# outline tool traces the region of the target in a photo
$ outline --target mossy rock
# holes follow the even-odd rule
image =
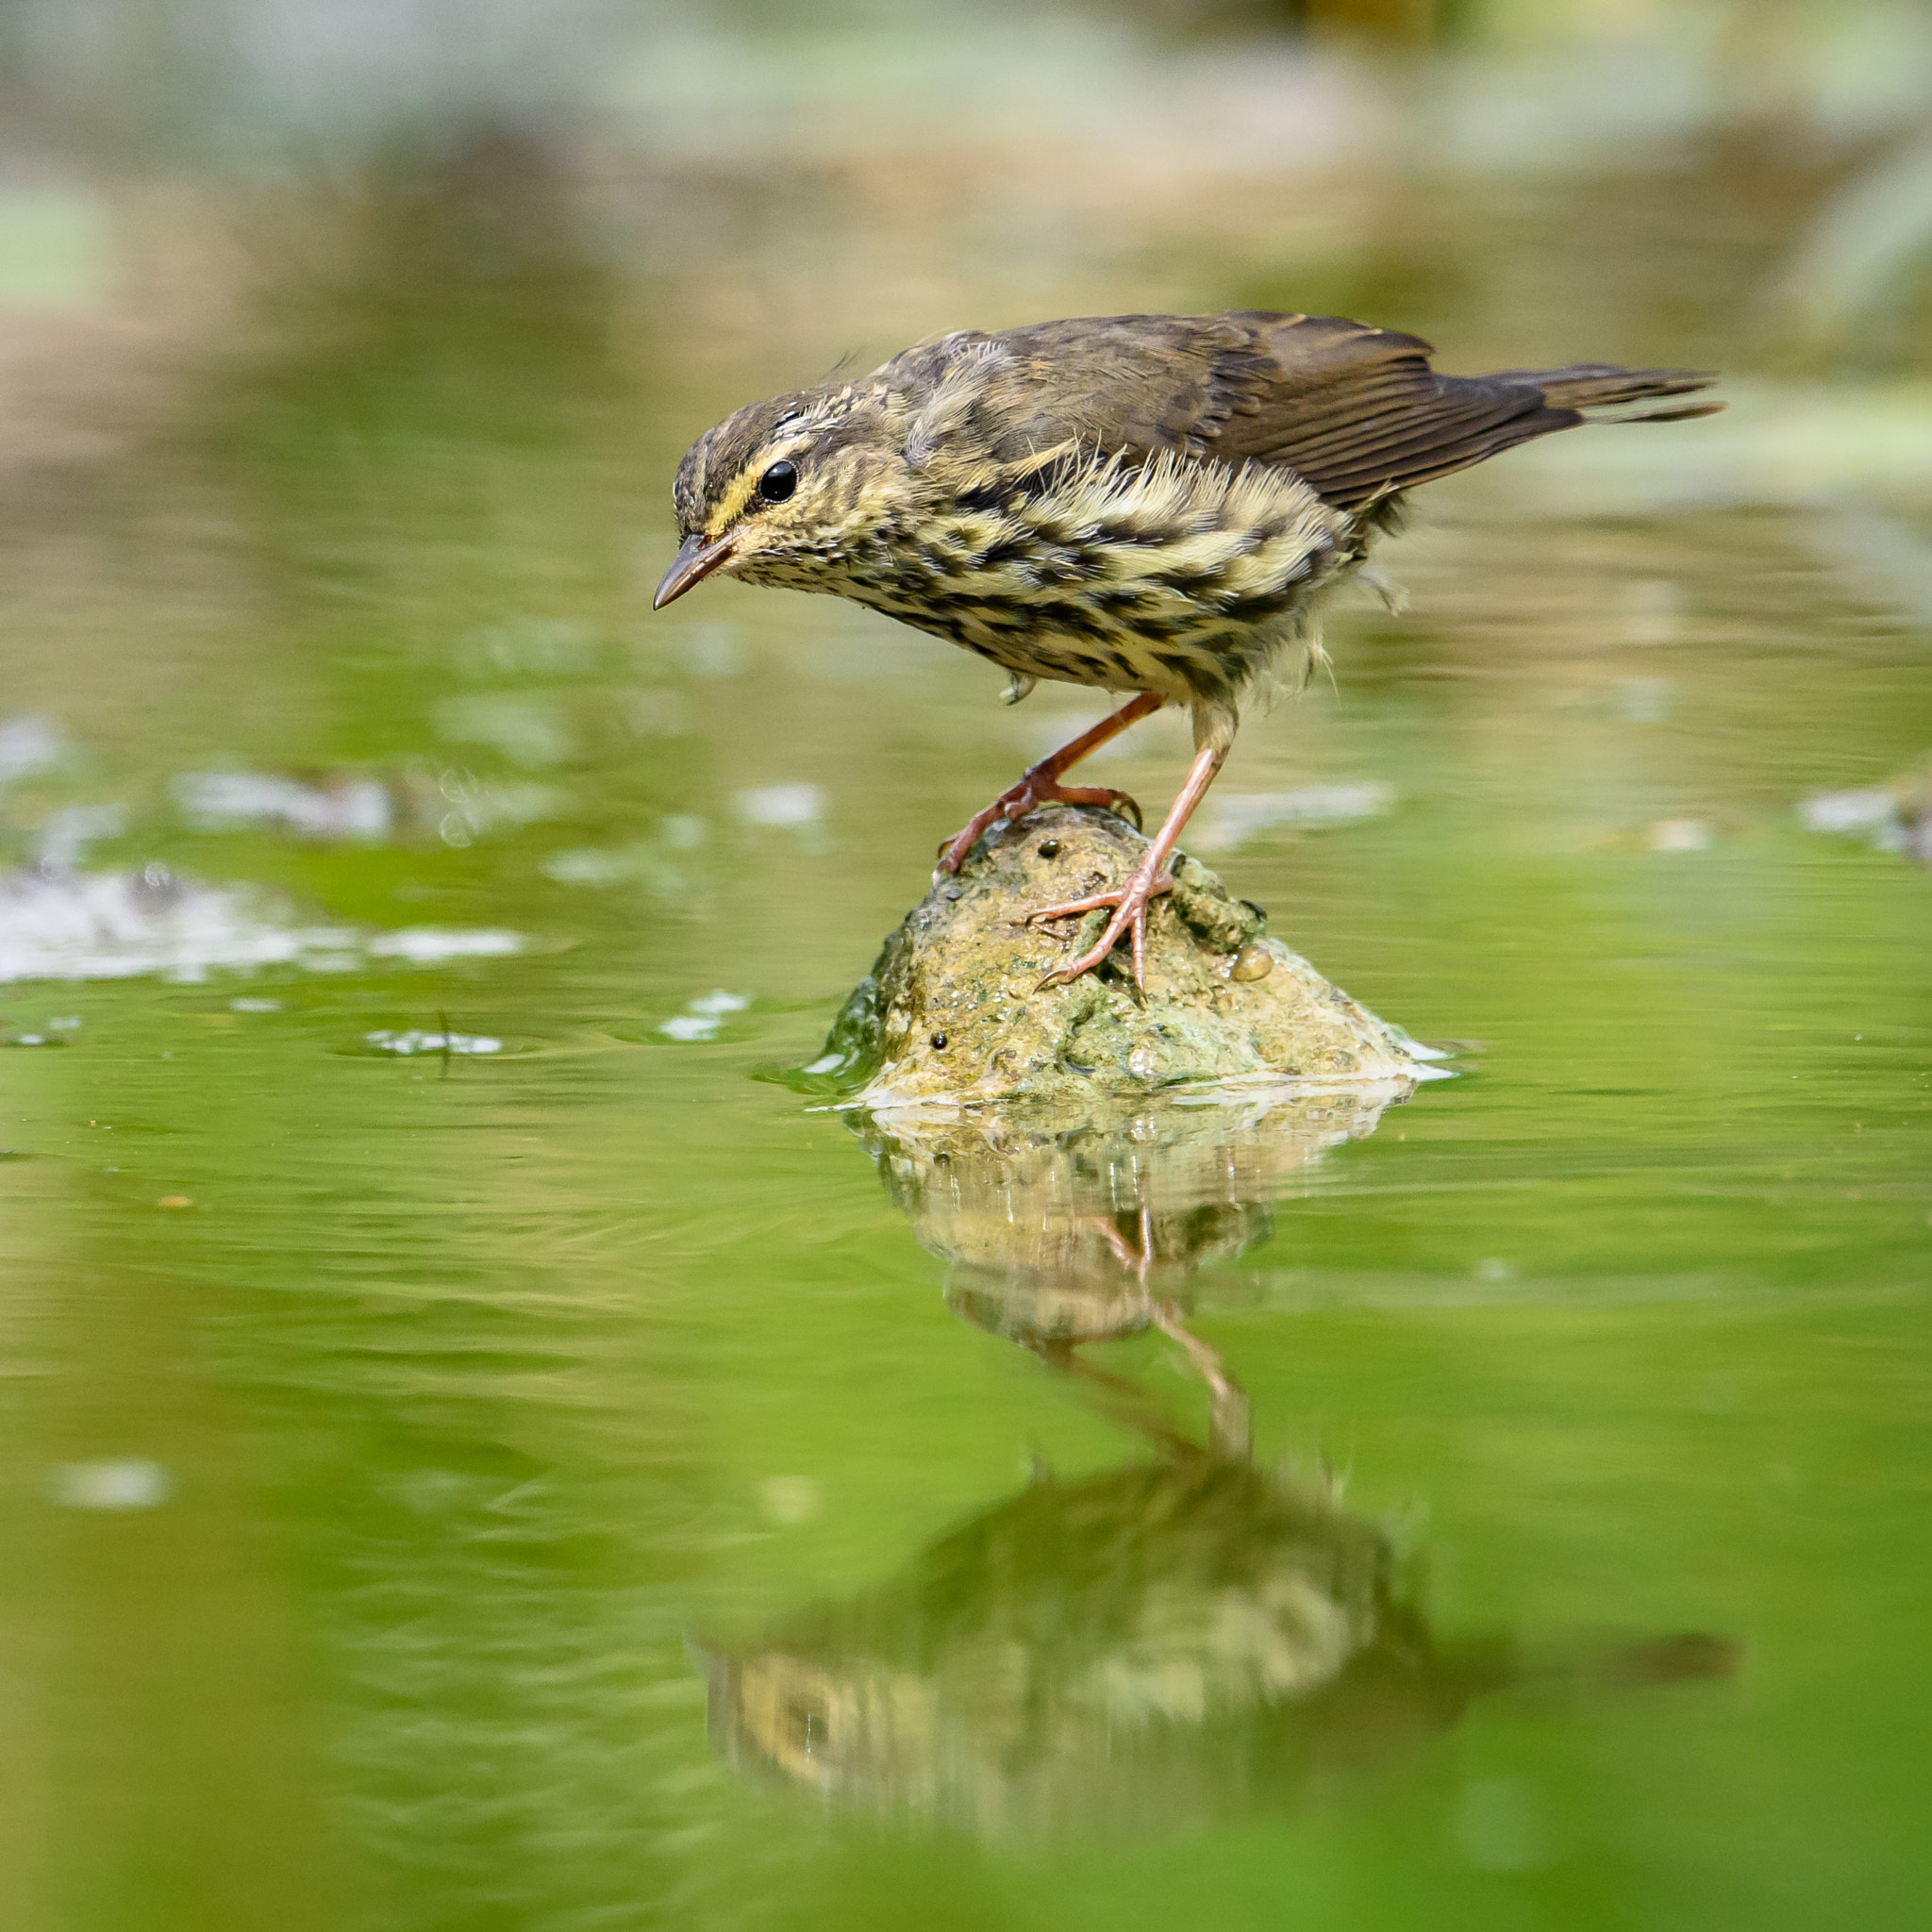
[[[1041,906],[1083,897],[1123,880],[1146,849],[1146,840],[1115,813],[1055,805],[976,844],[956,877],[941,878],[888,941],[873,971],[850,997],[827,1043],[827,1057],[873,1070],[858,1104],[880,1108],[920,1103],[1024,1100],[1074,1104],[1101,1094],[1148,1092],[1193,1082],[1292,1080],[1335,1085],[1414,1081],[1422,1068],[1414,1044],[1322,977],[1308,962],[1265,933],[1265,914],[1228,894],[1217,876],[1191,858],[1176,857],[1174,891],[1155,901],[1148,922],[1144,994],[1135,987],[1124,942],[1099,969],[1068,985],[1041,986],[1042,977],[1093,943],[1107,914],[1028,927],[1024,915]]]

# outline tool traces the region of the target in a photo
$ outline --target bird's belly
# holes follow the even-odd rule
[[[1095,599],[1058,587],[1034,595],[980,597],[955,583],[943,591],[904,582],[878,586],[858,600],[916,627],[953,642],[1019,675],[1124,691],[1149,691],[1175,703],[1232,700],[1266,667],[1294,629],[1293,619],[1307,600],[1306,584],[1232,617],[1204,603],[1177,607],[1170,597],[1157,612]]]
[[[1231,707],[1299,631],[1313,598],[1344,558],[1335,543],[1334,516],[1291,476],[1237,476],[1218,466],[1193,465],[1085,496],[1076,489],[998,512],[964,508],[908,524],[849,557],[841,592],[979,655],[1019,675],[1160,694],[1171,701]],[[1181,492],[1187,515],[1146,515],[1143,485]]]

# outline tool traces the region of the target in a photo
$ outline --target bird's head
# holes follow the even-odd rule
[[[907,468],[882,400],[875,392],[845,387],[799,391],[743,408],[697,439],[679,465],[673,491],[682,545],[654,596],[654,609],[661,608],[715,572],[754,583],[813,590],[834,590],[852,544],[889,521]]]

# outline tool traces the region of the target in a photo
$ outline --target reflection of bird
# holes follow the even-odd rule
[[[892,1578],[850,1599],[788,1616],[747,1643],[705,1646],[711,1734],[721,1757],[865,1810],[943,1818],[991,1837],[1027,1836],[1077,1827],[1133,1833],[1201,1825],[1291,1800],[1309,1777],[1376,1760],[1455,1721],[1473,1695],[1520,1682],[1616,1688],[1722,1675],[1735,1664],[1735,1646],[1696,1633],[1537,1658],[1493,1640],[1439,1642],[1398,1576],[1398,1550],[1383,1526],[1345,1508],[1336,1481],[1254,1464],[1245,1393],[1170,1296],[1194,1269],[1266,1235],[1270,1199],[1323,1147],[1371,1129],[1380,1107],[1361,1097],[1308,1097],[1248,1109],[1125,1108],[1057,1129],[1046,1115],[854,1122],[893,1200],[911,1216],[921,1242],[955,1260],[971,1318],[1033,1350],[1098,1394],[1097,1408],[1156,1446],[1158,1460],[1059,1481],[1037,1460],[1033,1484],[939,1538]],[[1206,1452],[1130,1377],[1082,1360],[1083,1344],[1151,1325],[1161,1329],[1208,1388]]]
[[[1377,1525],[1341,1510],[1326,1490],[1193,1453],[1175,1462],[1114,1470],[1064,1484],[1047,1477],[941,1538],[884,1586],[788,1618],[745,1649],[708,1653],[713,1742],[731,1764],[770,1771],[858,1808],[941,1817],[992,1837],[1028,1837],[1078,1826],[1132,1831],[1196,1826],[1288,1794],[1309,1774],[1453,1722],[1469,1694],[1507,1669],[1494,1646],[1445,1658],[1391,1588],[1392,1550]]]
[[[1052,800],[1131,806],[1119,791],[1062,785],[1066,769],[1136,721],[1171,703],[1191,707],[1197,750],[1187,782],[1144,858],[1119,889],[1038,911],[1043,920],[1110,907],[1114,915],[1092,950],[1054,976],[1068,980],[1097,965],[1124,933],[1141,952],[1148,900],[1169,888],[1165,861],[1231,745],[1243,695],[1290,650],[1303,669],[1319,649],[1311,623],[1319,593],[1360,565],[1373,538],[1394,524],[1402,491],[1585,419],[1585,409],[1698,391],[1703,375],[1587,365],[1463,378],[1435,375],[1425,341],[1340,319],[1251,312],[1203,318],[1137,316],[1058,321],[991,335],[961,330],[909,349],[860,380],[828,383],[743,408],[698,440],[680,464],[674,493],[683,543],[654,601],[660,607],[715,571],[753,583],[839,593],[963,645],[1008,671],[1015,698],[1042,677],[1136,694],[1108,718],[1035,767],[946,844],[941,866],[953,871],[987,827]],[[1711,404],[1641,412],[1627,421],[1709,413]]]
[[[1535,1657],[1506,1640],[1439,1641],[1397,1583],[1397,1551],[1380,1525],[1343,1507],[1333,1486],[1186,1451],[1174,1458],[1060,1482],[1046,1476],[926,1546],[899,1574],[848,1601],[794,1613],[744,1647],[707,1649],[712,1741],[728,1764],[775,1774],[856,1809],[943,1818],[987,1837],[1024,1838],[1079,1828],[1119,1834],[1192,1828],[1291,1806],[1312,1779],[1383,1762],[1457,1721],[1474,1694],[1533,1682],[1554,1690],[1624,1690],[1725,1675],[1737,1665],[1734,1644],[1693,1633]]]

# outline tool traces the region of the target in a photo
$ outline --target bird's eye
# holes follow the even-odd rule
[[[797,473],[795,465],[790,461],[779,461],[769,467],[760,478],[757,487],[758,494],[767,502],[779,503],[786,501],[794,493],[797,483]]]

